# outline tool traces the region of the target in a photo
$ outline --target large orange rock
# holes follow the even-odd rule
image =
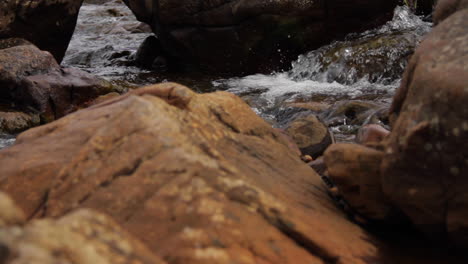
[[[140,239],[155,253],[169,263],[270,263],[274,264],[321,263],[413,263],[420,258],[426,263],[442,263],[441,259],[423,255],[415,257],[415,251],[399,253],[347,219],[328,197],[319,176],[305,164],[289,146],[287,140],[260,118],[239,98],[226,92],[199,95],[180,85],[167,83],[142,88],[74,113],[50,124],[27,131],[19,136],[16,145],[0,152],[0,189],[9,193],[29,217],[60,217],[77,208],[91,208],[110,215],[127,230]]]
[[[105,215],[85,209],[81,209],[58,219],[48,219],[34,220],[24,225],[24,215],[5,194],[0,193],[0,263],[4,264],[35,263],[45,264],[64,263],[89,264],[112,264],[117,263],[128,264],[132,263],[151,264],[164,264],[165,262],[152,254],[144,245],[118,226],[115,222]]]

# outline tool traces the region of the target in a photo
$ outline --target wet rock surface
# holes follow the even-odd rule
[[[49,51],[54,56],[56,60],[60,62],[64,55],[74,31],[79,10],[83,0],[38,0],[32,1],[22,0],[18,1],[12,0],[5,0],[0,3],[0,39],[15,38],[13,37],[26,39],[34,44],[43,50]]]
[[[298,158],[281,136],[257,116],[239,98],[224,92],[198,95],[181,86],[170,83],[143,88],[72,114],[50,124],[27,131],[19,136],[16,145],[0,152],[0,189],[9,193],[29,217],[61,216],[75,209],[85,207],[109,214],[134,235],[139,238],[156,254],[170,263],[262,263],[367,263],[370,258],[378,263],[400,259],[412,264],[417,258],[411,253],[402,255],[392,254],[390,248],[358,226],[348,221],[327,196],[319,176]],[[15,164],[18,160],[27,161],[20,168]],[[439,259],[433,258],[432,263],[438,263]]]
[[[140,1],[126,0],[127,5],[132,9],[138,19],[151,25],[154,31],[162,41],[163,48],[173,57],[181,63],[191,65],[209,72],[214,69],[218,72],[231,73],[243,73],[268,72],[289,66],[289,62],[299,54],[343,36],[347,33],[361,30],[383,23],[387,20],[398,1],[326,1],[328,2],[291,0],[285,1],[266,1],[262,0],[248,1],[200,1],[196,2],[183,0],[147,1]]]

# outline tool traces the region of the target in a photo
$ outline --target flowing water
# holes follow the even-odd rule
[[[255,111],[265,119],[275,123],[280,121],[281,113],[293,102],[325,102],[329,104],[344,100],[360,100],[376,102],[382,105],[388,105],[396,89],[399,85],[408,57],[422,38],[431,29],[431,24],[423,21],[412,13],[405,7],[396,7],[394,14],[394,18],[382,27],[359,34],[349,34],[344,41],[337,41],[300,56],[296,61],[292,62],[292,68],[289,72],[274,73],[267,75],[258,74],[245,77],[214,81],[216,87],[235,93],[246,99]]]
[[[179,82],[199,92],[207,92],[217,90],[226,90],[242,97],[252,108],[255,112],[274,125],[284,123],[290,116],[291,104],[317,102],[321,104],[330,105],[347,100],[355,100],[368,101],[383,107],[388,105],[400,81],[400,77],[406,64],[408,56],[424,35],[430,30],[431,24],[424,22],[404,7],[399,7],[395,10],[394,19],[382,27],[359,34],[350,34],[342,41],[337,41],[301,56],[291,64],[291,70],[267,75],[260,74],[226,79],[200,74],[157,73],[135,67],[132,61],[136,51],[145,38],[152,34],[148,26],[137,21],[129,9],[120,0],[114,0],[101,4],[84,3],[81,8],[74,36],[71,41],[62,65],[66,67],[76,67],[117,83],[130,86],[138,86],[167,81]],[[343,118],[343,122],[329,122],[330,127],[339,134],[344,133],[342,128],[346,127],[350,131],[355,130]],[[14,142],[14,136],[0,134],[0,149],[9,146]],[[333,116],[333,112],[322,113],[322,117]]]

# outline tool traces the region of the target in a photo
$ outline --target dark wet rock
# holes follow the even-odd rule
[[[421,15],[431,15],[433,12],[435,6],[438,1],[440,2],[442,0],[421,0],[417,1],[417,13]]]
[[[162,55],[162,48],[160,42],[157,37],[153,36],[148,36],[143,42],[138,49],[136,54],[135,57],[135,61],[138,66],[145,68],[151,68],[153,67],[153,63],[158,56]]]
[[[468,9],[461,9],[442,21],[425,39],[414,54],[406,71],[400,87],[396,94],[390,111],[393,128],[389,138],[383,165],[382,185],[385,193],[412,220],[416,227],[434,239],[443,243],[447,241],[460,247],[468,248],[468,197],[466,196],[468,168],[468,110],[468,92],[467,88],[468,80],[467,68],[468,62]],[[441,1],[437,8],[444,8],[453,1]]]
[[[12,38],[14,37],[27,39],[43,50],[51,52],[57,61],[61,61],[64,55],[74,31],[80,6],[83,0],[42,0],[28,1],[22,0],[18,1],[12,0],[4,0],[0,2],[0,39]]]
[[[221,1],[199,1],[196,5],[193,1],[181,0],[147,1],[125,0],[138,19],[151,25],[156,35],[160,38],[164,50],[172,57],[176,58],[181,64],[188,65],[207,71],[230,73],[248,73],[269,72],[283,68],[289,67],[289,62],[301,54],[343,36],[347,33],[359,31],[383,23],[390,18],[392,11],[399,1],[394,0],[388,1],[326,1],[301,1],[297,0],[279,1],[254,0],[250,1],[229,0]]]
[[[184,87],[170,83],[136,89],[125,95],[74,113],[47,125],[29,130],[19,136],[17,144],[0,152],[0,189],[9,193],[29,217],[60,217],[77,208],[91,208],[110,215],[135,236],[140,239],[156,254],[171,263],[270,263],[285,264],[309,263],[366,264],[371,260],[377,263],[436,263],[453,257],[424,255],[415,250],[403,253],[391,243],[385,243],[358,226],[348,221],[328,197],[320,177],[299,159],[280,135],[259,117],[240,98],[228,93],[196,94]],[[55,224],[61,226],[59,219]]]
[[[150,264],[162,264],[166,263],[154,255],[139,241],[126,232],[107,216],[90,210],[82,209],[68,214],[58,219],[47,219],[35,220],[25,223],[24,213],[13,202],[8,196],[0,192],[0,260],[1,264],[25,263],[37,263],[46,264],[65,263],[88,264],[94,263],[111,264],[116,263],[129,264],[133,263]]]
[[[0,100],[2,103],[10,106],[12,111],[20,111],[35,114],[40,113],[42,121],[51,121],[77,109],[82,104],[100,95],[111,92],[118,88],[110,83],[85,72],[73,68],[65,69],[60,67],[50,53],[41,50],[31,45],[23,45],[0,50]]]
[[[420,41],[422,37],[413,31],[405,31],[360,38],[343,42],[336,42],[335,45],[330,45],[312,52],[299,59],[293,66],[295,70],[291,72],[291,77],[295,79],[313,79],[318,81],[331,82],[335,81],[339,83],[348,84],[352,84],[363,79],[373,83],[382,83],[389,84],[400,78],[405,69],[406,63]]]
[[[293,120],[289,123],[285,129],[285,131],[294,141],[297,145],[301,151],[302,155],[309,155],[313,158],[316,158],[323,154],[324,151],[333,141],[331,133],[329,131],[327,126],[322,122],[314,115],[307,115],[305,116],[301,116]]]
[[[433,20],[435,25],[439,24],[441,22],[456,12],[468,8],[468,0],[438,0],[436,7],[434,11]]]
[[[40,123],[40,118],[38,114],[32,114],[34,113],[29,114],[22,112],[0,112],[0,133],[15,134],[26,130],[32,127],[38,126]]]

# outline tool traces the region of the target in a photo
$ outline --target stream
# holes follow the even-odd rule
[[[248,76],[223,79],[217,76],[194,73],[186,74],[153,72],[136,67],[133,63],[134,54],[146,37],[153,35],[148,26],[137,21],[129,9],[120,0],[113,0],[102,4],[84,3],[80,11],[76,29],[62,64],[65,67],[76,67],[121,85],[134,87],[168,81],[181,83],[199,92],[209,92],[217,90],[229,91],[243,98],[256,113],[274,126],[280,127],[289,121],[297,112],[310,111],[319,116],[337,136],[337,141],[351,141],[357,127],[370,120],[372,115],[388,107],[396,88],[398,87],[408,58],[416,46],[431,28],[431,23],[425,22],[419,17],[413,14],[405,7],[396,7],[393,20],[378,28],[358,34],[349,34],[344,40],[335,42],[299,56],[297,60],[292,62],[290,71],[275,72],[268,75],[258,74]],[[374,106],[364,121],[353,124],[347,117],[333,114],[337,107],[351,100]],[[13,144],[15,136],[0,134],[0,149]],[[321,107],[311,107],[315,104]]]

